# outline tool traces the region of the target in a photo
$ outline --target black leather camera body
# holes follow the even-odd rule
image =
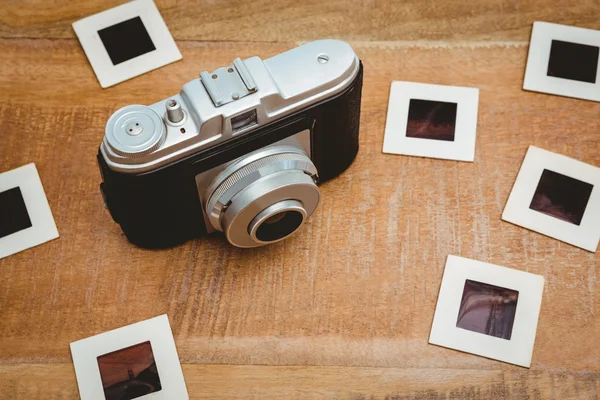
[[[295,232],[316,209],[321,195],[317,185],[340,174],[350,166],[358,152],[363,65],[348,44],[333,39],[309,43],[264,61],[257,57],[244,60],[236,59],[233,64],[209,73],[203,72],[200,77],[184,86],[180,94],[150,106],[127,106],[116,112],[107,123],[105,137],[97,155],[102,177],[101,190],[109,212],[131,242],[144,248],[165,248],[220,230],[234,246],[253,247],[279,241]]]

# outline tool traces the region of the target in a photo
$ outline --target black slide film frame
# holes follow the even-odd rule
[[[586,209],[594,187],[592,184],[558,173],[548,169],[544,169],[529,207],[531,209],[564,221],[580,226]]]
[[[410,99],[409,106],[406,137],[435,140],[448,141],[454,141],[457,115],[457,103],[430,100],[414,99]]]
[[[98,33],[107,52],[113,64],[117,65],[140,56],[156,50],[156,48],[140,16],[138,16],[133,18],[111,26],[101,29]]]
[[[32,223],[21,191],[20,187],[13,187],[15,188],[0,192],[0,239],[28,228],[32,227]]]
[[[558,40],[552,40],[547,72],[548,76],[595,84],[597,80],[597,74],[600,55],[600,47]]]

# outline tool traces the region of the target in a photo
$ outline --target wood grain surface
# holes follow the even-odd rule
[[[598,399],[600,391],[600,256],[500,221],[501,213],[528,146],[534,145],[600,166],[600,104],[521,91],[532,21],[543,20],[600,29],[598,0],[465,0],[385,2],[305,1],[156,1],[183,54],[184,60],[102,91],[72,30],[71,22],[119,3],[119,1],[3,1],[0,28],[0,172],[36,162],[61,238],[0,261],[0,399],[79,399],[68,343],[164,313],[169,315],[191,398],[274,399]],[[107,118],[119,107],[133,103],[150,104],[178,92],[182,84],[196,77],[198,72],[228,65],[234,57],[271,56],[304,42],[329,36],[349,41],[365,64],[359,157],[347,172],[322,186],[323,202],[300,233],[278,244],[250,250],[234,249],[218,235],[162,251],[148,251],[131,246],[104,208],[98,188],[100,178],[95,158]],[[445,260],[450,253],[544,275],[546,282],[531,370],[427,344]],[[479,121],[475,163],[465,163],[381,154],[390,82],[400,80],[480,87]]]

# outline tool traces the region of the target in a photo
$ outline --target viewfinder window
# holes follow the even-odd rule
[[[232,131],[234,133],[242,130],[257,124],[257,116],[256,109],[254,109],[234,117],[231,119]]]

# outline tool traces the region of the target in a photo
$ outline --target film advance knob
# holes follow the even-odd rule
[[[124,107],[113,114],[107,123],[105,133],[105,140],[109,147],[116,153],[122,156],[135,158],[144,156],[156,150],[163,144],[166,137],[166,132],[163,120],[156,112],[149,107],[140,105],[133,105]]]

